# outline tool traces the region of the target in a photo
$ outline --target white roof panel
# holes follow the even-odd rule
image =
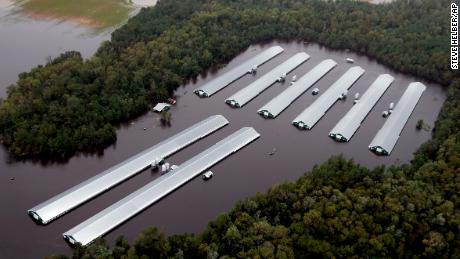
[[[300,96],[312,86],[326,74],[338,64],[333,59],[328,59],[323,61],[316,66],[303,76],[297,80],[294,84],[290,86],[280,94],[274,98],[258,110],[258,113],[264,116],[264,114],[268,114],[267,118],[274,118],[276,117]]]
[[[327,111],[338,99],[341,94],[352,86],[364,73],[364,69],[358,66],[356,66],[349,69],[313,103],[299,115],[296,117],[292,123],[297,127],[303,129],[311,129],[324,115]]]
[[[167,108],[171,107],[171,105],[167,103],[159,103],[152,109],[157,112],[161,112],[165,109],[169,109]]]
[[[426,88],[426,86],[419,82],[412,82],[408,87],[396,105],[393,111],[376,135],[369,146],[370,150],[380,154],[389,155],[395,146],[404,127],[422,95]]]
[[[383,74],[378,77],[371,85],[358,101],[350,110],[336,125],[330,132],[329,136],[335,139],[343,141],[349,141],[354,134],[358,129],[368,114],[395,79],[391,75],[387,74]]]
[[[258,67],[281,53],[285,50],[279,46],[274,46],[264,51],[252,58],[232,69],[220,76],[208,82],[202,86],[194,90],[194,93],[201,97],[209,97],[227,86],[241,77],[247,74],[254,66]]]
[[[239,108],[243,106],[280,79],[284,75],[286,75],[309,59],[310,57],[307,53],[301,52],[296,54],[255,81],[228,98],[226,99],[226,103],[233,106]]]
[[[247,127],[239,130],[212,146],[203,152],[195,156],[181,165],[176,169],[167,174],[163,175],[136,191],[63,234],[64,238],[72,243],[79,243],[86,245],[119,225],[143,210],[176,189],[192,179],[196,176],[250,143],[259,137],[259,133],[252,128]]]

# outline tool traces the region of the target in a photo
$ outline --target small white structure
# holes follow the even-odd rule
[[[358,102],[358,101],[360,97],[360,93],[358,91],[356,94],[355,92],[354,99],[353,104],[359,103]]]
[[[152,109],[156,112],[160,112],[158,113],[169,110],[171,106],[170,104],[166,103],[159,103]]]
[[[206,172],[202,175],[202,176],[204,180],[208,180],[212,178],[213,177],[213,173],[212,171],[208,171]]]
[[[170,165],[169,163],[164,163],[161,167],[161,174],[163,174],[167,173],[171,170]]]
[[[314,88],[312,91],[312,95],[317,95],[319,93],[319,89],[318,88]]]
[[[297,78],[297,75],[294,75],[292,78],[292,82],[296,82]]]
[[[382,112],[382,116],[385,118],[389,116],[389,112],[385,110],[385,111]]]
[[[260,114],[265,118],[270,118],[271,117],[269,112],[267,111],[262,111],[262,112],[258,114]]]
[[[349,63],[354,63],[354,59],[348,58],[346,58],[346,62]]]
[[[305,128],[305,123],[304,123],[301,121],[300,121],[297,126],[300,128]]]
[[[394,107],[394,103],[392,101],[389,105],[388,115],[391,115],[393,111]]]
[[[257,72],[258,65],[257,67],[257,65],[253,65],[249,70],[248,73],[252,74],[256,74]]]
[[[284,82],[287,76],[287,73],[283,73],[277,80],[277,82]]]
[[[345,100],[347,96],[348,92],[348,90],[345,91],[339,95],[338,99],[341,100]]]
[[[394,104],[392,101],[389,106],[389,109],[392,110],[394,109]]]
[[[171,171],[179,168],[180,167],[176,165],[172,165],[170,169]]]
[[[151,167],[152,169],[156,169],[158,166],[162,165],[164,160],[163,159],[159,157],[155,157],[154,161],[151,163]]]

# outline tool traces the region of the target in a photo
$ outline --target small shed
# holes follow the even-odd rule
[[[156,112],[161,112],[166,111],[170,109],[171,105],[167,103],[159,103],[152,109]]]
[[[350,58],[346,58],[346,62],[349,63],[354,63],[354,59]]]
[[[212,171],[208,171],[206,172],[202,175],[202,176],[204,180],[208,180],[212,178],[213,177],[213,173]]]

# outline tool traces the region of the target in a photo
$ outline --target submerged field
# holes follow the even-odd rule
[[[128,18],[129,14],[133,7],[126,0],[85,0],[73,1],[51,0],[20,0],[15,2],[20,6],[22,11],[33,17],[43,19],[49,19],[68,20],[79,24],[96,28],[106,28],[114,26],[124,21]]]
[[[217,215],[232,208],[237,201],[253,195],[257,192],[265,192],[270,186],[284,181],[297,179],[316,164],[326,161],[330,156],[342,153],[345,158],[354,160],[369,168],[384,164],[389,165],[408,163],[417,147],[429,139],[432,132],[416,129],[415,124],[420,118],[432,127],[446,96],[445,90],[438,85],[425,82],[428,88],[407,124],[395,149],[390,156],[376,156],[366,148],[384,122],[380,112],[391,102],[398,100],[409,83],[421,79],[395,72],[364,56],[349,52],[332,50],[312,43],[275,41],[262,44],[254,44],[238,55],[225,67],[201,76],[173,92],[178,104],[171,108],[172,121],[170,126],[161,125],[159,114],[149,112],[121,126],[117,131],[117,144],[106,149],[103,156],[76,156],[63,164],[52,164],[42,167],[32,162],[10,163],[0,159],[0,177],[0,190],[4,190],[0,200],[0,204],[5,204],[13,197],[17,198],[15,207],[4,212],[3,218],[10,223],[0,235],[0,239],[8,249],[0,252],[0,258],[7,257],[34,258],[56,253],[71,253],[70,249],[62,238],[62,233],[91,217],[102,210],[159,177],[160,173],[147,170],[69,213],[45,227],[37,226],[24,211],[154,145],[211,115],[221,114],[230,121],[229,125],[168,158],[169,163],[180,165],[234,132],[246,126],[254,127],[261,135],[259,139],[211,168],[214,173],[213,179],[206,182],[199,177],[191,181],[105,236],[108,243],[113,244],[118,235],[123,235],[132,242],[146,226],[157,226],[168,234],[198,233]],[[297,100],[274,120],[267,120],[257,114],[257,110],[288,87],[289,83],[273,85],[240,109],[231,108],[225,103],[225,99],[262,76],[301,50],[307,52],[311,58],[288,75],[290,79],[295,74],[302,76],[323,60],[330,58],[340,63],[315,85],[322,93],[350,67],[358,64],[367,71],[350,90],[350,97],[356,92],[364,92],[378,75],[388,73],[395,77],[395,81],[368,116],[359,130],[349,143],[338,143],[329,138],[328,133],[353,105],[352,98],[335,104],[311,131],[300,131],[291,125],[291,121],[318,98],[308,91]],[[256,75],[243,77],[209,98],[200,99],[192,91],[240,64],[264,50],[278,44],[286,51],[259,67]],[[25,235],[39,244],[32,249],[22,251]],[[356,60],[354,65],[344,62],[347,56]],[[0,149],[0,157],[7,157],[6,149]],[[187,221],[183,220],[183,214],[187,214]],[[269,155],[275,148],[276,154]]]

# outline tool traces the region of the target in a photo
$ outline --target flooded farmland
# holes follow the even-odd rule
[[[391,101],[397,103],[409,83],[420,79],[395,72],[364,56],[327,49],[316,44],[273,42],[261,45],[253,45],[230,62],[225,68],[212,71],[181,87],[175,93],[178,103],[171,109],[172,119],[171,126],[162,126],[158,114],[150,112],[121,126],[117,131],[118,143],[106,149],[103,155],[79,155],[64,164],[42,164],[12,161],[3,147],[0,151],[0,204],[6,208],[1,215],[4,226],[0,234],[0,258],[31,258],[42,257],[54,252],[68,254],[72,251],[62,238],[61,234],[151,181],[160,175],[149,170],[143,172],[83,205],[47,226],[36,225],[26,214],[26,210],[145,149],[197,122],[211,115],[222,114],[230,121],[229,125],[206,138],[188,147],[169,158],[168,163],[180,164],[242,127],[253,126],[261,135],[259,139],[213,167],[214,176],[212,180],[205,182],[198,177],[108,234],[106,238],[111,244],[118,235],[124,234],[130,241],[134,240],[138,233],[148,226],[156,226],[169,234],[189,232],[198,232],[204,228],[209,220],[232,208],[236,201],[266,190],[275,184],[296,179],[314,166],[328,159],[331,155],[342,154],[370,168],[380,165],[400,164],[409,162],[414,151],[431,136],[430,130],[416,130],[416,122],[421,118],[432,128],[446,95],[445,89],[438,85],[422,81],[427,88],[404,129],[398,142],[390,156],[376,156],[366,148],[385,121],[381,114]],[[276,83],[239,110],[225,105],[225,99],[301,50],[311,55],[309,60],[294,70],[288,78],[295,74],[301,76],[323,60],[330,58],[339,63],[315,85],[322,93],[351,66],[360,65],[366,72],[349,90],[351,96],[358,92],[363,93],[380,74],[389,73],[396,79],[371,112],[349,143],[338,143],[328,138],[328,133],[353,105],[352,98],[335,104],[311,131],[301,131],[291,125],[291,121],[317,98],[308,91],[275,119],[266,120],[257,114],[257,110],[285,89],[290,83]],[[259,68],[255,76],[247,75],[210,97],[202,99],[193,94],[193,90],[265,49],[279,44],[285,51]],[[354,58],[355,64],[345,63],[346,58]],[[276,150],[272,156],[268,154]]]

